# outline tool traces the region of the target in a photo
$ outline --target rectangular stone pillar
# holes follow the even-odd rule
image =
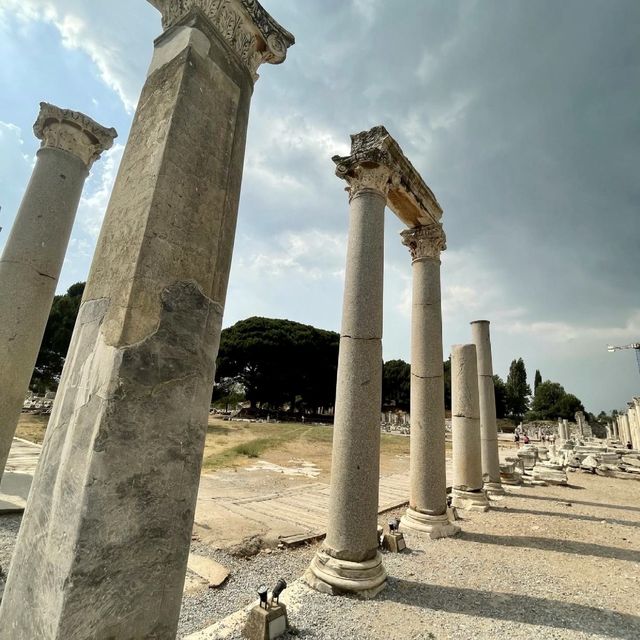
[[[11,567],[0,611],[1,640],[175,639],[194,515],[204,441],[236,223],[249,108],[256,68],[262,62],[281,62],[294,39],[271,19],[257,2],[242,0],[213,3],[203,0],[158,0],[166,31],[155,43],[155,51],[105,218]]]

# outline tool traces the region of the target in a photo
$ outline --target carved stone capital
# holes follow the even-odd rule
[[[198,9],[206,16],[219,34],[237,55],[256,81],[258,77],[257,70],[262,63],[279,64],[285,60],[288,48],[295,43],[294,36],[278,24],[265,10],[257,0],[147,0],[162,13],[162,23],[165,30],[176,24],[193,9]]]
[[[349,174],[344,177],[348,184],[348,189],[350,200],[359,192],[367,189],[379,192],[386,200],[392,177],[390,169],[384,165],[369,164],[353,167]]]
[[[89,169],[100,156],[102,152],[111,148],[117,133],[115,129],[104,127],[82,113],[65,109],[44,102],[40,104],[40,111],[33,128],[35,136],[42,141],[41,148],[54,148],[68,152],[80,158]]]
[[[434,259],[439,260],[441,252],[446,249],[446,236],[441,224],[435,223],[430,225],[426,225],[405,230],[401,232],[402,242],[409,249],[413,262],[426,259]]]
[[[442,215],[442,210],[434,195],[413,166],[403,153],[398,144],[383,126],[376,126],[369,130],[358,133],[351,136],[351,155],[342,157],[337,155],[332,158],[336,165],[336,175],[346,180],[351,185],[363,168],[382,166],[386,167],[390,175],[387,191],[387,204],[404,223],[411,228],[439,222]]]

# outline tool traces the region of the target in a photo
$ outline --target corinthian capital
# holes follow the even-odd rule
[[[40,104],[40,111],[33,128],[35,136],[42,141],[41,148],[54,148],[68,152],[80,158],[89,169],[100,156],[102,152],[111,148],[117,133],[115,129],[104,127],[82,113],[65,109],[44,102]]]
[[[279,64],[285,60],[288,48],[295,43],[294,36],[282,27],[268,14],[257,0],[147,0],[162,13],[162,23],[165,30],[178,23],[194,9],[203,13],[216,30],[240,59],[255,80],[258,76],[257,69],[263,63]]]
[[[440,253],[446,249],[446,236],[441,224],[435,223],[401,231],[402,243],[409,249],[413,262],[425,259],[440,259]]]

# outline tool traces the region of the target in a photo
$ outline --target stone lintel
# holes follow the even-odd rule
[[[279,64],[285,60],[288,48],[296,42],[294,36],[276,22],[266,11],[257,0],[147,0],[162,13],[162,23],[165,30],[181,22],[184,17],[194,10],[202,12],[237,55],[256,81],[258,77],[257,70],[262,63]]]
[[[385,127],[380,125],[351,136],[351,155],[343,157],[335,155],[332,159],[336,165],[336,175],[351,184],[350,179],[358,174],[358,167],[373,167],[381,165],[387,167],[390,173],[387,198],[389,207],[408,227],[413,228],[438,222],[442,216],[442,209],[434,195],[412,164],[406,157],[398,144],[388,132]]]
[[[404,230],[401,232],[402,242],[408,248],[412,258],[412,262],[425,259],[432,259],[439,260],[441,252],[446,249],[446,236],[443,228],[440,223],[433,223]]]
[[[117,133],[115,129],[104,127],[87,116],[79,112],[61,108],[45,102],[41,102],[39,115],[33,127],[35,136],[42,141],[41,148],[54,148],[69,152],[78,157],[90,168],[103,152],[111,148]]]

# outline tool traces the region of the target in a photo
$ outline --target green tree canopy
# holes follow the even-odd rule
[[[499,375],[493,375],[496,412],[496,416],[499,420],[505,418],[507,414],[507,396],[506,385]]]
[[[538,387],[542,382],[542,377],[540,372],[537,368],[536,370],[534,380],[534,394],[537,393],[537,389]]]
[[[258,404],[278,408],[288,401],[292,412],[297,406],[315,409],[320,406],[329,407],[334,405],[339,341],[339,334],[288,320],[253,317],[241,321],[222,331],[217,364],[216,379],[231,378],[242,385],[247,399],[254,407]]]
[[[387,361],[383,364],[382,383],[382,391],[383,405],[388,406],[394,406],[405,411],[409,411],[410,395],[410,365],[401,359]]]
[[[84,281],[73,285],[67,290],[66,294],[55,296],[49,316],[38,356],[30,384],[30,389],[37,393],[42,393],[48,390],[56,390],[59,382],[85,286]]]
[[[576,396],[567,393],[561,384],[547,380],[543,382],[539,385],[531,407],[532,413],[532,418],[543,420],[554,420],[558,418],[574,419],[574,414],[578,411],[585,411],[581,402]]]
[[[518,360],[513,360],[510,366],[509,373],[506,381],[507,407],[507,411],[512,417],[517,418],[523,417],[528,408],[529,397],[531,394],[531,389],[527,382],[527,377],[525,365],[523,359],[519,358]]]

